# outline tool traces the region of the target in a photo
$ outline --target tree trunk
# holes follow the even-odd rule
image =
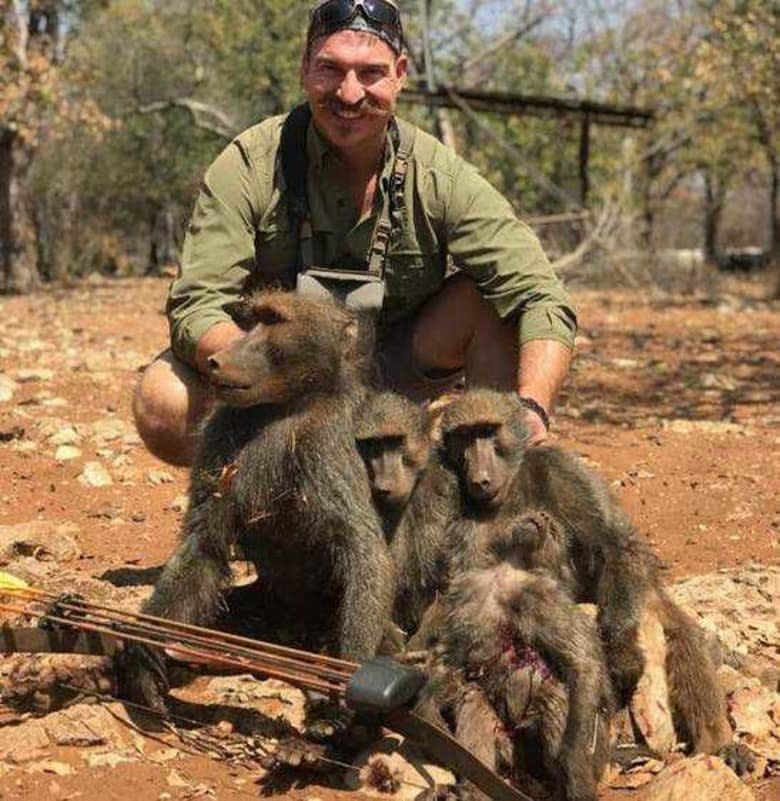
[[[150,241],[150,260],[145,274],[161,276],[165,273],[166,268],[177,268],[180,260],[176,237],[176,224],[174,212],[169,209],[158,209],[153,218],[152,229]]]
[[[771,267],[774,274],[774,287],[772,293],[772,298],[780,301],[780,209],[778,205],[780,201],[780,163],[777,158],[770,159],[771,173],[769,206],[770,212],[770,240],[768,245]]]
[[[0,291],[17,294],[26,294],[31,292],[40,284],[38,268],[34,221],[26,197],[25,182],[32,155],[14,130],[0,129],[0,266],[2,272],[0,279]]]
[[[725,182],[706,172],[704,176],[705,192],[704,225],[704,250],[705,260],[711,264],[717,264],[717,240],[725,192]]]

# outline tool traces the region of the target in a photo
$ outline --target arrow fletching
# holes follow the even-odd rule
[[[0,571],[0,592],[12,592],[26,590],[30,588],[28,583],[21,579],[5,571]]]

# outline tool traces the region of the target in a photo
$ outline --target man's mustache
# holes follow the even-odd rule
[[[335,113],[343,112],[352,113],[361,113],[376,116],[386,116],[390,111],[377,104],[368,97],[363,98],[355,104],[347,104],[334,97],[326,97],[318,102],[318,106]]]

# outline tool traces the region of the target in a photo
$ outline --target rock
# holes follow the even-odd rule
[[[181,788],[189,788],[192,784],[183,775],[173,768],[167,776],[167,783],[170,787]]]
[[[666,657],[666,640],[661,624],[651,605],[647,605],[641,615],[638,636],[638,644],[645,658],[645,668],[630,703],[631,716],[649,747],[661,756],[671,752],[676,743],[676,738],[671,713],[665,663]]]
[[[0,402],[6,402],[12,399],[15,391],[18,387],[18,383],[8,376],[0,373]]]
[[[127,425],[123,420],[116,418],[108,417],[97,421],[92,424],[92,436],[100,445],[109,442],[120,439],[127,434]]]
[[[436,785],[453,785],[456,780],[454,775],[446,769],[427,762],[420,751],[397,735],[387,735],[358,754],[352,764],[360,770],[348,772],[344,781],[349,790],[358,790],[370,797],[413,801],[424,788]],[[380,780],[386,782],[383,787],[376,787]],[[388,792],[392,785],[393,791]]]
[[[746,435],[751,433],[747,426],[736,423],[721,421],[699,420],[675,419],[673,420],[663,420],[663,427],[675,433],[683,434],[700,433],[715,435],[728,435],[739,434]]]
[[[27,768],[27,772],[32,773],[51,773],[60,776],[72,775],[75,771],[71,766],[65,763],[52,760],[41,760],[30,764]]]
[[[168,471],[160,469],[152,469],[147,472],[147,479],[150,484],[157,485],[174,482],[174,476]]]
[[[665,765],[664,761],[651,759],[631,767],[624,772],[617,771],[613,774],[606,777],[606,783],[611,787],[617,789],[636,789],[649,783],[659,773],[664,769]]]
[[[117,702],[107,706],[92,704],[77,704],[49,715],[41,722],[52,744],[84,748],[99,746],[108,746],[113,750],[125,748],[131,744],[129,719],[123,706]]]
[[[736,380],[732,377],[726,374],[720,373],[703,373],[700,377],[700,383],[703,388],[708,389],[717,389],[727,391],[733,391],[737,389],[738,385]]]
[[[55,460],[59,462],[68,461],[81,457],[82,451],[77,447],[70,445],[60,445],[55,452]]]
[[[619,369],[632,370],[640,366],[640,364],[637,360],[625,358],[614,358],[610,360],[610,364]]]
[[[17,726],[0,727],[0,761],[15,763],[27,762],[45,757],[49,746],[49,739],[40,720],[31,720]]]
[[[177,512],[184,512],[188,507],[188,496],[181,494],[175,497],[171,503],[169,508]]]
[[[60,428],[48,438],[49,443],[55,446],[73,445],[80,441],[80,436],[73,426],[65,426]]]
[[[0,556],[8,562],[23,557],[32,557],[41,561],[55,560],[60,561],[68,561],[78,559],[82,553],[75,537],[79,531],[76,525],[68,522],[59,524],[48,521],[33,521],[14,525],[0,526]]]
[[[302,731],[305,718],[305,700],[302,691],[280,681],[272,679],[261,681],[250,675],[212,677],[205,688],[197,696],[197,702],[236,708],[237,714],[254,711],[270,719],[278,721],[289,732],[289,727]],[[185,690],[174,690],[174,694],[184,700],[189,700]]]
[[[84,465],[82,473],[78,478],[79,482],[86,486],[97,487],[107,486],[113,483],[111,477],[104,466],[99,462],[89,462]]]
[[[763,687],[757,679],[753,679],[748,686],[743,686],[737,689],[729,696],[728,703],[729,715],[735,727],[737,734],[746,734],[758,741],[780,733],[777,721],[780,721],[780,696]]]
[[[780,639],[777,610],[780,606],[780,566],[760,566],[755,565],[687,578],[670,588],[673,599],[694,616],[702,627],[717,638],[725,651],[725,661],[741,671],[757,677],[766,677],[771,689],[776,689],[776,684],[771,683],[780,665],[773,643]]]
[[[49,381],[53,379],[55,374],[53,370],[46,368],[28,368],[24,369],[20,369],[16,371],[16,380],[20,383],[26,383],[42,381]]]
[[[113,768],[122,763],[135,762],[140,758],[129,753],[105,752],[100,753],[90,753],[82,755],[85,760],[90,767],[104,767]]]
[[[690,759],[683,759],[668,768],[649,784],[641,797],[642,801],[714,801],[718,799],[733,801],[754,801],[754,796],[750,789],[729,769],[721,759],[708,755],[700,755]]]

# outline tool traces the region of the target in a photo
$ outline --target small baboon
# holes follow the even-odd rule
[[[196,460],[191,472],[190,507],[184,522],[182,543],[167,563],[144,612],[204,626],[214,620],[231,576],[229,563],[234,549],[255,564],[258,574],[258,608],[269,617],[279,609],[307,635],[300,647],[318,648],[324,642],[334,655],[358,661],[375,655],[392,609],[394,572],[388,547],[372,501],[366,473],[354,446],[353,413],[366,396],[372,346],[371,323],[333,301],[311,299],[267,289],[230,309],[248,335],[208,360],[219,403],[205,423]],[[159,659],[132,648],[122,669],[125,693],[160,707],[165,673]],[[269,619],[267,637],[273,637],[273,621]]]
[[[493,529],[474,565],[453,575],[450,586],[437,603],[442,622],[435,651],[444,670],[435,669],[431,687],[421,705],[421,711],[436,720],[438,710],[453,723],[456,737],[465,745],[479,748],[479,754],[493,769],[521,777],[540,763],[544,769],[536,777],[554,785],[557,796],[568,801],[595,801],[597,784],[609,757],[609,726],[613,708],[611,685],[595,621],[572,601],[564,579],[557,571],[560,553],[565,550],[564,531],[548,516],[531,510],[502,530]],[[468,783],[459,789],[459,798],[485,798]],[[549,559],[554,567],[552,574],[544,566]]]
[[[596,603],[597,619],[615,692],[622,703],[629,701],[645,665],[638,641],[638,624],[646,603],[655,606],[668,640],[667,667],[673,711],[680,731],[688,737],[693,751],[714,753],[728,747],[732,737],[714,667],[697,625],[670,600],[661,585],[656,559],[640,541],[631,522],[600,480],[574,455],[556,446],[526,448],[527,435],[522,404],[514,394],[479,390],[467,393],[445,410],[442,425],[445,460],[457,474],[461,488],[461,518],[452,526],[459,546],[451,548],[454,575],[471,566],[498,531],[528,508],[539,508],[551,514],[563,527],[567,544],[557,572],[564,585],[571,579],[575,601]]]
[[[355,425],[356,446],[364,461],[375,505],[383,522],[397,574],[393,619],[405,633],[413,632],[418,626],[426,609],[444,585],[448,555],[445,540],[446,527],[457,507],[458,484],[451,473],[443,467],[431,440],[431,419],[425,410],[401,396],[390,392],[382,392],[370,396],[356,414]]]
[[[395,536],[401,516],[421,476],[427,468],[432,446],[428,416],[420,406],[400,395],[390,392],[381,392],[370,395],[355,414],[355,443],[366,468],[373,500],[380,514],[387,537],[391,541]]]

